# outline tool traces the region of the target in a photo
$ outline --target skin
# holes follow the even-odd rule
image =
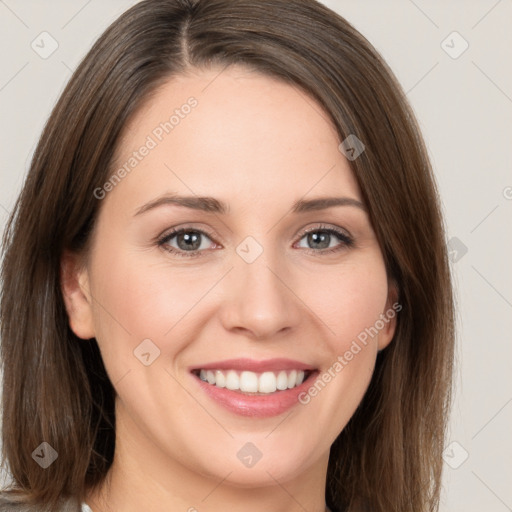
[[[85,265],[78,255],[66,252],[62,258],[63,288],[71,328],[81,339],[96,338],[110,378],[116,390],[117,436],[115,458],[106,485],[89,494],[87,501],[94,511],[191,510],[214,512],[226,509],[251,511],[323,511],[329,448],[358,406],[370,382],[378,349],[386,348],[395,332],[394,318],[306,405],[298,404],[280,416],[268,418],[241,417],[223,408],[202,392],[187,368],[224,359],[243,357],[261,360],[280,356],[298,360],[325,371],[348,350],[358,334],[374,324],[395,302],[396,290],[388,280],[381,251],[366,211],[355,206],[338,206],[318,211],[289,213],[295,200],[337,195],[362,201],[361,193],[345,156],[337,149],[340,141],[331,122],[316,102],[296,88],[240,66],[225,69],[197,70],[168,80],[133,118],[118,147],[117,164],[121,166],[172,111],[194,96],[199,104],[104,198]],[[134,216],[138,208],[166,193],[214,197],[230,205],[227,214],[200,211],[169,204]],[[167,251],[154,240],[176,227],[207,230],[214,236],[203,236],[198,257],[181,257]],[[340,250],[328,253],[312,244],[302,231],[322,225],[339,229],[353,237],[353,247],[332,235],[329,246]],[[250,265],[236,253],[236,247],[249,235],[264,249],[261,255]],[[133,356],[136,346],[149,337],[161,353],[148,367]],[[263,453],[259,463],[247,469],[235,455],[249,441]],[[180,251],[177,238],[167,244]]]

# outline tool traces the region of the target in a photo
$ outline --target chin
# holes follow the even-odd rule
[[[272,454],[266,456],[262,454],[260,459],[256,461],[251,461],[251,465],[246,465],[237,458],[225,458],[213,466],[209,465],[203,470],[213,479],[238,488],[254,488],[275,485],[276,481],[282,483],[294,479],[301,473],[305,471],[310,464],[293,454],[289,453],[285,454],[280,450],[274,450]]]

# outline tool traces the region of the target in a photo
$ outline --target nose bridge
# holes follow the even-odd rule
[[[258,338],[269,337],[283,330],[294,327],[299,321],[300,313],[297,298],[289,288],[290,273],[286,271],[285,255],[270,247],[265,247],[249,237],[236,248],[234,256],[234,267],[230,277],[228,299],[224,305],[223,316],[226,328],[231,329],[236,328],[250,331],[253,336]]]

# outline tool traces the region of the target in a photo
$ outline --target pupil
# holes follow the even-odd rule
[[[313,244],[315,248],[319,248],[321,249],[329,247],[330,239],[330,234],[325,232],[319,232],[315,233],[308,234],[308,243]]]
[[[194,234],[187,233],[183,233],[178,236],[178,244],[180,248],[184,250],[196,249],[200,247],[200,235],[196,233]],[[182,246],[181,241],[185,242]]]

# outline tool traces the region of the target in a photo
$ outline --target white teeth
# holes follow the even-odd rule
[[[277,373],[269,371],[260,374],[249,371],[238,372],[234,370],[220,370],[200,370],[199,375],[200,379],[212,385],[223,388],[224,387],[230,390],[239,390],[245,393],[258,393],[268,394],[284,390],[293,388],[300,385],[304,380],[305,372],[302,370],[281,371]]]
[[[287,389],[288,385],[288,377],[285,371],[281,371],[278,375],[277,379],[277,383],[276,386],[278,390],[283,390]]]
[[[225,376],[221,371],[217,370],[215,373],[215,383],[217,387],[222,387],[220,388],[226,387],[226,380]]]
[[[264,372],[259,378],[259,382],[258,391],[264,393],[272,393],[276,391],[276,382],[277,380],[275,374],[272,372]]]
[[[288,376],[288,387],[289,389],[293,388],[296,384],[297,375],[297,371],[296,370],[292,370]]]
[[[226,379],[226,388],[230,390],[235,390],[239,389],[239,379],[238,375],[235,371],[231,370],[227,372]]]
[[[258,377],[255,373],[248,371],[243,371],[240,376],[239,381],[239,389],[244,392],[258,392]]]

